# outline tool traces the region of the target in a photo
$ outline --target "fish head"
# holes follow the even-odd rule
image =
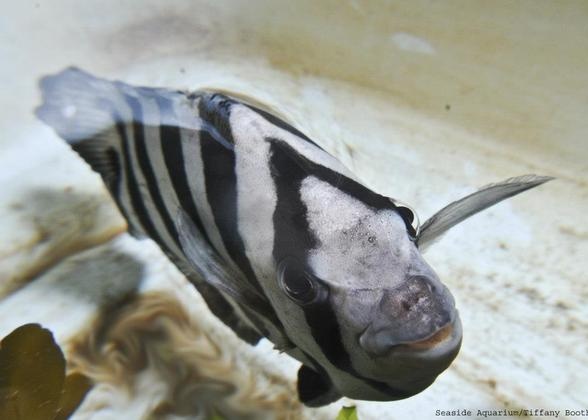
[[[270,278],[278,279],[280,294],[268,287],[272,305],[294,347],[290,354],[309,366],[318,375],[310,374],[307,368],[299,372],[299,392],[303,378],[313,382],[309,388],[326,390],[321,398],[302,386],[303,403],[321,405],[335,400],[337,394],[356,399],[388,401],[410,397],[427,388],[453,361],[461,346],[462,328],[452,295],[420,253],[454,226],[475,214],[501,201],[549,181],[550,177],[527,175],[491,184],[444,207],[419,226],[414,213],[404,205],[374,192],[344,173],[318,165],[294,152],[286,145],[276,141],[272,150],[272,170],[278,197],[273,219],[274,231],[273,261],[276,269]],[[317,382],[317,375],[325,379]]]
[[[409,397],[428,387],[451,363],[459,351],[462,335],[461,325],[452,294],[422,257],[417,245],[409,209],[393,206],[377,209],[369,206],[349,195],[341,194],[333,187],[315,182],[314,187],[321,188],[320,194],[302,194],[307,212],[307,229],[312,235],[312,245],[303,256],[283,258],[279,263],[277,273],[282,292],[292,303],[281,306],[288,314],[286,325],[300,325],[293,335],[298,339],[297,346],[324,370],[337,392],[351,398],[367,400],[391,400]],[[298,310],[290,309],[293,303]]]

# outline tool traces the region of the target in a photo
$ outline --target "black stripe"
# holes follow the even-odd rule
[[[287,257],[298,261],[304,266],[308,267],[308,252],[317,245],[317,240],[312,233],[307,220],[307,209],[302,200],[300,193],[302,180],[311,175],[320,175],[321,179],[326,177],[332,181],[336,179],[339,185],[355,181],[342,181],[329,170],[318,165],[310,166],[301,163],[301,159],[305,159],[283,142],[274,139],[270,145],[272,176],[277,189],[277,203],[273,218],[275,233],[273,256],[277,264]],[[335,367],[361,380],[370,386],[386,394],[399,398],[405,398],[412,395],[390,387],[386,384],[363,376],[353,368],[351,359],[344,345],[338,321],[330,300],[314,304],[301,306],[312,336],[326,358]]]
[[[294,169],[303,173],[309,176],[313,176],[327,183],[376,210],[382,210],[387,209],[396,211],[405,223],[407,230],[410,235],[415,236],[416,232],[411,223],[414,218],[414,216],[410,210],[404,207],[399,207],[394,204],[392,200],[371,190],[358,182],[340,173],[316,163],[307,158],[299,153],[283,140],[272,138],[265,139],[272,143],[275,148],[283,150],[283,152],[294,164]]]
[[[296,136],[322,150],[321,147],[302,132],[278,117],[262,109],[234,98],[218,93],[207,93],[200,96],[200,105],[199,109],[200,115],[203,119],[210,122],[219,132],[221,137],[232,142],[231,127],[229,121],[230,110],[231,106],[238,104],[242,105],[257,113],[269,123],[282,129]],[[190,99],[195,99],[193,95]]]
[[[246,253],[244,244],[238,230],[237,205],[237,190],[236,159],[233,147],[234,141],[230,127],[230,103],[223,101],[221,95],[204,96],[199,103],[199,115],[205,123],[200,133],[200,143],[205,181],[206,195],[217,227],[228,254],[240,269],[250,284],[268,301],[267,296],[256,277]],[[279,331],[286,332],[272,307],[270,311],[262,315]],[[225,138],[219,140],[218,136],[220,133],[224,133]],[[215,104],[219,106],[218,112],[215,112]]]
[[[260,115],[262,117],[271,124],[276,126],[300,138],[322,150],[323,150],[320,146],[303,133],[297,129],[286,122],[268,112],[254,106],[247,104],[243,104]]]
[[[212,94],[203,94],[200,99],[198,106],[199,116],[216,130],[220,136],[220,141],[226,141],[231,144],[235,144],[234,143],[230,121],[230,110],[231,106],[238,102],[221,94],[214,93]],[[213,133],[209,133],[216,137]]]
[[[278,117],[268,112],[253,105],[246,103],[234,98],[218,93],[209,93],[201,95],[201,103],[200,114],[202,118],[212,123],[227,140],[231,139],[230,124],[228,124],[228,117],[230,113],[230,107],[235,104],[240,104],[250,109],[258,114],[269,123],[282,129],[300,138],[322,150],[322,148],[303,133]]]
[[[112,162],[112,165],[116,168],[114,177],[108,179],[103,176],[104,181],[108,189],[111,193],[117,206],[128,223],[128,229],[130,233],[139,236],[132,224],[128,211],[122,204],[121,195],[122,194],[121,187],[122,180],[121,171],[121,165],[119,153],[115,149],[111,147],[106,152],[108,160]],[[118,124],[115,124],[119,137],[121,133],[118,129]]]
[[[207,242],[212,245],[204,227],[197,209],[193,193],[189,186],[188,177],[186,170],[186,166],[194,163],[185,160],[182,144],[182,135],[181,130],[173,109],[173,105],[170,99],[160,96],[155,96],[161,113],[160,136],[160,142],[165,164],[171,181],[180,205],[190,218]],[[169,121],[172,117],[178,125],[173,125],[163,124],[164,121]]]
[[[69,143],[73,150],[77,152],[92,168],[96,172],[100,174],[109,191],[117,198],[119,194],[121,168],[118,154],[114,148],[105,139],[100,137],[111,135],[106,131],[110,131],[113,127],[108,127],[108,130],[91,138],[85,139]]]
[[[250,282],[258,290],[262,290],[251,267],[250,262],[245,253],[245,247],[242,239],[238,231],[237,206],[237,192],[235,168],[235,157],[234,152],[215,141],[208,131],[202,130],[200,134],[200,139],[204,171],[206,193],[215,222],[228,253]]]
[[[200,142],[204,173],[206,193],[216,225],[229,255],[241,270],[251,284],[258,290],[263,292],[246,255],[243,241],[238,231],[237,192],[236,159],[233,148],[227,147],[227,143],[233,146],[234,142],[230,125],[230,102],[225,100],[223,95],[203,95],[198,107],[200,117],[216,129],[224,138],[222,142],[217,141],[216,136],[208,130],[208,125],[204,125],[200,133]]]
[[[312,233],[307,218],[307,209],[301,198],[301,183],[309,174],[301,167],[293,156],[294,151],[284,149],[279,142],[272,142],[270,147],[272,175],[276,186],[277,200],[273,221],[275,230],[273,256],[277,263],[289,258],[305,266],[307,261],[309,252],[319,244]],[[338,366],[347,365],[346,370],[350,367],[349,357],[343,347],[338,323],[327,302],[326,304],[311,305],[302,307],[307,323],[311,329],[311,334],[325,356],[333,365]]]
[[[158,181],[148,155],[144,129],[142,108],[138,100],[128,95],[123,95],[132,110],[135,146],[135,151],[137,155],[137,160],[144,177],[151,199],[163,221],[169,234],[176,245],[181,249],[181,247],[175,225],[166,207],[160,191]]]
[[[186,276],[202,295],[212,313],[220,319],[230,328],[234,328],[236,318],[234,308],[218,290],[196,276],[191,269],[187,269],[182,259],[170,252],[167,244],[163,241],[149,216],[141,196],[131,162],[128,137],[125,130],[121,116],[113,110],[112,112],[114,121],[117,121],[116,128],[121,140],[123,154],[127,177],[127,185],[132,204],[146,234],[158,244],[167,256]],[[169,138],[168,144],[179,144],[180,138],[172,131],[162,130],[161,134],[162,148],[165,143],[163,138]],[[240,337],[253,344],[257,341],[250,335]],[[170,173],[173,181],[177,172]],[[112,104],[108,103],[108,108],[113,109]],[[170,168],[169,163],[166,159],[166,165]],[[241,329],[236,333],[243,334]],[[182,160],[180,167],[184,168]],[[186,196],[192,197],[191,193]],[[192,219],[196,222],[201,220]],[[174,155],[172,150],[170,156]],[[167,127],[174,130],[174,127]],[[187,178],[184,171],[184,178]],[[126,217],[130,224],[130,219]],[[118,203],[121,209],[123,207]]]
[[[181,205],[186,212],[191,216],[193,221],[201,231],[204,237],[208,240],[197,211],[192,192],[189,188],[185,170],[180,128],[177,126],[173,126],[160,124],[160,142],[164,156],[164,161]],[[150,223],[149,236],[157,242],[167,256],[184,274],[189,281],[198,289],[212,313],[238,334],[244,340],[253,344],[260,338],[255,338],[250,334],[244,336],[243,329],[236,329],[237,316],[233,307],[218,290],[195,275],[191,269],[187,268],[183,258],[170,251],[166,244],[157,233],[156,229],[147,215],[146,221]],[[163,115],[168,118],[174,116],[173,108],[169,99],[163,98],[161,94],[148,88],[136,88],[137,91],[147,97],[156,99],[161,113],[160,121],[164,120]],[[149,163],[142,125],[138,129],[135,123],[135,133],[135,144],[141,144],[140,148],[141,157]],[[133,109],[134,123],[142,121],[142,114],[140,104],[127,95],[126,99]],[[163,204],[163,199],[157,189],[156,195],[160,204]],[[174,223],[173,228],[173,239],[179,239]],[[158,208],[161,214],[169,219],[169,214],[164,206],[165,214]],[[150,173],[149,168],[142,168],[143,172]],[[145,207],[143,206],[144,213],[148,214]],[[129,168],[132,168],[129,157]],[[139,201],[141,196],[138,190]],[[152,197],[154,192],[150,189]],[[166,223],[168,230],[170,225]],[[153,168],[149,165],[152,173]],[[128,156],[128,148],[126,152]]]
[[[149,216],[139,190],[137,181],[131,161],[129,149],[129,142],[125,127],[125,121],[118,112],[112,102],[105,100],[100,101],[102,107],[110,110],[111,117],[115,123],[115,127],[120,139],[121,149],[123,157],[127,188],[132,208],[137,216],[142,229],[148,236],[159,244],[163,243],[154,225]],[[124,210],[123,213],[127,219],[131,229],[133,229],[132,222]],[[115,197],[120,209],[124,209],[119,197]]]

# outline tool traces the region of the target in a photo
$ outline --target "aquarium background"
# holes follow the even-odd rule
[[[0,199],[0,338],[26,323],[38,323],[52,331],[66,358],[68,371],[83,373],[94,383],[73,419],[168,418],[334,419],[342,406],[356,405],[359,419],[437,418],[440,411],[476,410],[521,409],[576,410],[588,408],[588,275],[588,3],[581,1],[334,1],[95,1],[3,1],[0,17]],[[342,161],[370,188],[410,204],[423,220],[444,205],[486,184],[526,173],[555,176],[556,180],[483,212],[452,230],[425,255],[455,297],[464,327],[463,348],[453,365],[426,391],[405,401],[378,403],[344,399],[321,409],[306,409],[297,401],[295,381],[298,362],[274,351],[267,340],[251,348],[211,315],[198,294],[152,242],[133,240],[100,179],[49,128],[35,119],[32,109],[40,103],[39,78],[74,65],[101,77],[142,85],[183,89],[216,88],[248,95],[273,108]]]

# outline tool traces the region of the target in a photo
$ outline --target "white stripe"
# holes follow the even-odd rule
[[[168,172],[165,162],[161,146],[160,127],[161,122],[160,109],[155,99],[145,96],[140,96],[139,101],[143,111],[143,123],[147,154],[157,180],[157,186],[161,196],[164,206],[173,223],[176,216],[177,210],[179,205],[179,201]],[[182,250],[173,242],[171,242],[170,250],[176,255],[183,256]],[[167,229],[164,224],[165,233],[167,238],[171,238]]]
[[[244,106],[232,106],[230,117],[230,123],[234,140],[234,149],[236,161],[237,189],[237,212],[239,233],[243,240],[246,254],[257,278],[264,284],[265,288],[275,286],[273,256],[274,234],[273,214],[276,206],[277,194],[270,168],[270,144],[264,139],[264,130],[260,127],[258,119],[251,119],[252,112]]]
[[[404,222],[395,210],[374,210],[358,199],[317,178],[311,176],[304,179],[301,186],[301,198],[307,209],[307,216],[310,230],[318,240],[318,246],[310,251],[309,263],[316,275],[339,287],[352,288],[360,284],[362,288],[375,289],[385,287],[393,287],[404,281],[408,265],[412,260],[410,256],[412,244],[408,238]]]
[[[181,145],[184,157],[185,170],[188,181],[188,185],[202,223],[208,237],[215,248],[227,262],[233,265],[234,270],[238,268],[229,256],[214,219],[214,216],[207,198],[205,182],[204,169],[200,144],[199,128],[199,120],[197,120],[191,128],[186,129],[182,123],[181,136]],[[185,110],[182,106],[178,111],[182,122],[192,116],[192,119],[196,120],[193,116],[193,111]]]
[[[270,168],[270,144],[266,141],[264,136],[267,131],[260,127],[258,115],[246,107],[238,105],[231,108],[230,121],[234,143],[234,149],[236,161],[237,189],[237,212],[239,233],[243,241],[246,255],[250,262],[254,273],[272,304],[278,303],[285,298],[277,283],[273,259],[274,233],[273,215],[277,201],[277,194]],[[291,344],[283,331],[262,315],[257,313],[269,334],[269,339],[280,349],[284,349]]]
[[[134,208],[131,203],[130,194],[128,187],[129,180],[127,176],[127,171],[122,144],[124,138],[120,136],[116,126],[119,122],[128,139],[133,138],[133,127],[129,123],[132,119],[132,113],[130,108],[127,103],[123,100],[121,93],[117,90],[115,90],[106,98],[112,102],[113,110],[114,108],[124,121],[114,121],[112,129],[116,137],[116,141],[111,141],[111,145],[115,148],[119,161],[120,167],[119,193],[115,198],[123,209],[126,215],[129,227],[134,231],[146,236],[146,234]]]
[[[243,105],[239,105],[232,108],[231,115],[239,110],[244,110],[239,112],[241,124],[254,124],[260,136],[265,138],[270,137],[279,139],[284,141],[300,154],[315,163],[323,166],[341,174],[353,180],[358,181],[355,175],[335,157],[304,139],[295,135],[290,132],[271,123],[255,111]]]
[[[161,215],[153,202],[146,180],[138,160],[135,149],[135,135],[129,138],[129,143],[128,147],[131,161],[134,171],[140,193],[148,214],[146,216],[150,218],[155,228],[167,247],[176,255],[182,255],[181,251],[168,231]],[[149,105],[145,106],[148,101],[133,92],[132,96],[139,101],[139,105],[143,111],[143,118],[142,125],[144,133],[144,138],[149,157],[151,158],[150,149],[159,143],[159,134],[158,130],[154,130],[145,124],[145,118],[151,119],[153,115],[148,115],[153,112],[149,107]],[[160,177],[155,166],[154,171],[157,177]],[[128,125],[132,132],[132,124]]]

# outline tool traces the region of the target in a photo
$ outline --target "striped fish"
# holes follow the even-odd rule
[[[241,338],[254,345],[263,336],[303,364],[298,373],[299,399],[308,406],[322,406],[345,396],[356,399],[386,401],[407,398],[427,388],[457,355],[463,334],[453,297],[421,255],[422,250],[454,225],[497,202],[546,182],[551,178],[528,175],[488,186],[442,209],[419,227],[414,213],[403,204],[365,188],[345,166],[297,129],[259,107],[220,93],[179,91],[139,87],[99,79],[73,67],[41,81],[44,103],[35,111],[38,117],[53,128],[102,177],[134,236],[152,238],[204,296],[209,308]]]

